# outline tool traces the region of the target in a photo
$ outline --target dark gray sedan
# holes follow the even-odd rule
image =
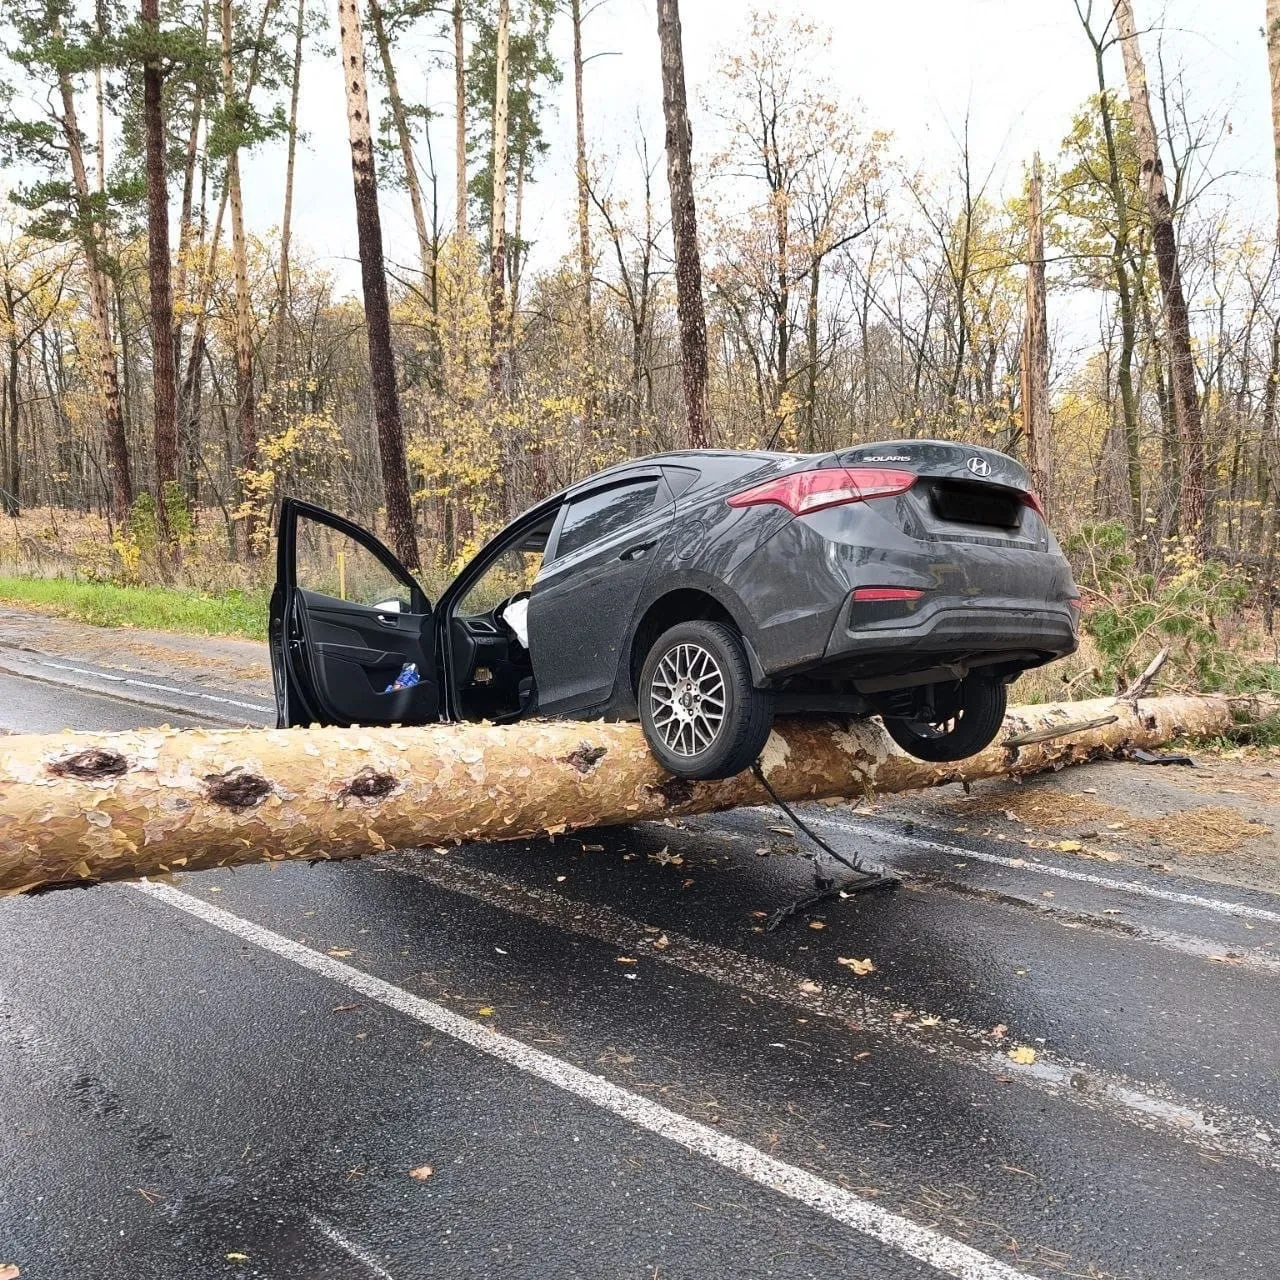
[[[759,757],[776,713],[882,718],[894,741],[923,760],[959,760],[993,740],[1004,714],[1007,684],[1021,672],[1070,653],[1076,648],[1079,593],[1021,465],[999,452],[946,442],[908,439],[818,455],[733,451],[677,452],[626,462],[579,482],[525,512],[485,546],[432,605],[416,580],[372,534],[321,508],[291,498],[283,505],[269,634],[280,724],[378,724],[487,719],[503,723],[529,716],[640,719],[653,753],[672,774],[692,778],[730,777]]]

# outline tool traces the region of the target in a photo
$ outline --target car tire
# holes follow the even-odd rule
[[[951,762],[967,758],[980,752],[994,740],[1002,726],[1007,704],[1007,687],[1003,682],[970,676],[961,682],[955,715],[938,726],[896,717],[883,716],[885,727],[891,738],[907,753],[927,762]]]
[[[722,622],[697,620],[677,624],[662,634],[650,648],[641,671],[637,695],[642,726],[651,751],[665,769],[678,777],[692,780],[732,777],[755,762],[763,749],[774,721],[772,696],[754,687],[743,642],[737,631]]]

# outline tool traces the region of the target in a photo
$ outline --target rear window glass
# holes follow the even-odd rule
[[[555,558],[559,559],[625,528],[645,515],[654,507],[659,480],[651,478],[624,483],[586,496],[570,503],[555,549]]]

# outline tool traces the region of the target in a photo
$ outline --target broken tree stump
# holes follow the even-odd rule
[[[283,859],[338,859],[416,845],[528,837],[586,827],[665,818],[767,802],[767,796],[749,770],[729,780],[689,783],[667,775],[651,757],[638,724],[535,721],[503,727],[479,724],[412,728],[157,730],[11,737],[0,742],[0,895]],[[1006,739],[957,764],[933,765],[910,758],[892,744],[878,722],[779,721],[761,757],[765,774],[781,798],[791,801],[887,793],[996,776],[1020,776],[1114,753],[1124,747],[1157,747],[1182,734],[1219,734],[1234,722],[1227,699],[1169,695],[1135,704],[1116,699],[1012,708],[1005,721]]]

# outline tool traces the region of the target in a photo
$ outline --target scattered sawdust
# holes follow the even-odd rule
[[[1076,832],[1089,827],[1104,829],[1107,842],[1155,842],[1184,854],[1221,854],[1238,850],[1244,841],[1267,835],[1272,828],[1224,806],[1198,806],[1143,818],[1083,795],[1044,789],[1021,788],[957,798],[951,806],[966,818],[976,816],[1003,817],[1022,826]],[[1263,798],[1274,799],[1274,790]]]
[[[1199,793],[1223,796],[1240,796],[1266,803],[1280,803],[1280,774],[1269,770],[1262,774],[1251,775],[1234,772],[1228,774],[1221,771],[1185,770],[1171,780],[1181,788]]]
[[[1024,826],[1059,827],[1073,827],[1090,823],[1106,823],[1129,818],[1125,812],[1082,795],[1049,790],[1022,787],[996,792],[986,792],[958,798],[952,803],[962,816],[1003,816]]]
[[[1254,839],[1269,834],[1272,829],[1260,822],[1246,818],[1234,810],[1223,806],[1201,806],[1157,817],[1131,820],[1131,827],[1184,854],[1221,854],[1237,850],[1245,840]]]

